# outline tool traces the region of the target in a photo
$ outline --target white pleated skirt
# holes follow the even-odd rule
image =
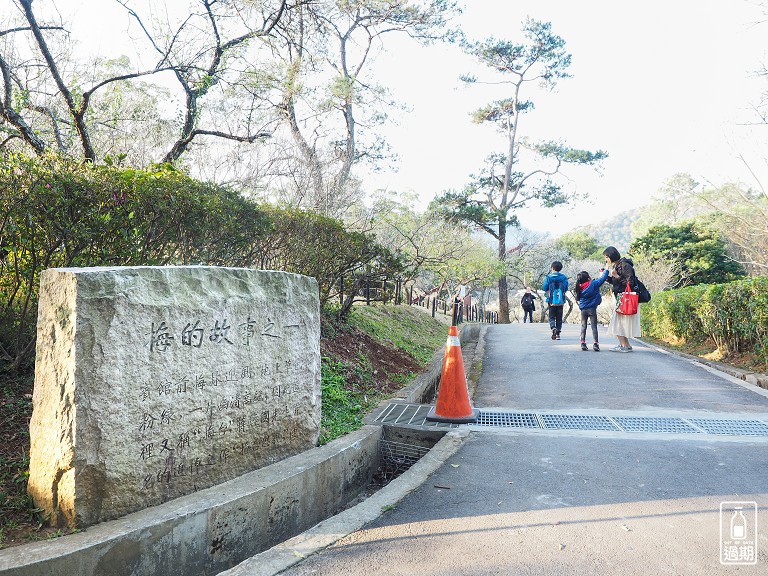
[[[621,336],[629,338],[637,338],[641,337],[641,330],[639,312],[638,314],[630,315],[619,314],[614,310],[608,327],[607,334],[615,336]]]

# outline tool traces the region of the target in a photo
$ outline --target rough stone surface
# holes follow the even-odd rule
[[[114,518],[214,485],[313,447],[319,434],[320,410],[319,295],[315,279],[287,273],[212,267],[137,267],[113,268],[52,269],[44,272],[41,281],[34,408],[30,427],[31,439],[29,492],[57,525],[81,527]]]
[[[366,426],[325,445],[309,450],[215,486],[55,539],[35,542],[0,550],[0,574],[7,576],[184,576],[217,574],[306,530],[343,509],[367,486],[376,469],[379,442],[382,432],[381,426]]]

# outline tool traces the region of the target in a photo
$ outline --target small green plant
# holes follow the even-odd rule
[[[37,529],[41,525],[40,510],[36,508],[32,499],[26,492],[29,475],[29,458],[28,454],[29,440],[28,424],[32,409],[30,394],[32,387],[32,376],[21,376],[0,372],[0,422],[2,422],[0,441],[0,548],[7,546],[10,540],[24,538],[22,533],[28,529]]]
[[[371,380],[373,375],[373,368],[371,359],[361,352],[358,352],[357,357],[357,361],[355,364],[355,369],[356,375],[361,381],[366,382]]]
[[[362,394],[351,390],[347,378],[349,368],[343,363],[323,356],[321,366],[322,406],[320,445],[326,444],[332,440],[357,429],[362,425],[363,416],[369,407]]]
[[[402,374],[395,374],[390,376],[390,380],[396,384],[405,385],[412,381],[418,374],[412,373],[404,373]]]

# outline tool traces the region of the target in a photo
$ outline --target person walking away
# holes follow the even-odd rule
[[[587,323],[590,322],[592,327],[593,342],[593,351],[600,352],[597,321],[597,307],[602,303],[602,298],[600,288],[605,282],[610,272],[606,269],[601,269],[601,273],[599,277],[593,280],[587,272],[583,271],[578,274],[576,280],[576,285],[574,289],[574,294],[579,306],[581,314],[581,321],[580,342],[582,351],[587,351],[586,338]]]
[[[628,258],[623,258],[615,247],[609,246],[603,252],[606,264],[610,271],[607,281],[612,285],[616,303],[608,328],[608,333],[617,337],[619,345],[611,349],[611,351],[626,353],[632,351],[632,347],[629,342],[629,338],[641,337],[641,331],[639,313],[631,315],[619,314],[617,311],[620,294],[625,291],[628,283],[630,287],[635,286],[636,282],[635,274],[632,260]]]
[[[551,266],[551,270],[545,279],[542,288],[547,294],[547,302],[549,306],[549,323],[552,331],[551,340],[559,340],[562,328],[563,314],[563,307],[565,303],[566,293],[568,289],[568,278],[561,272],[562,268],[562,263],[558,261],[554,261]]]
[[[456,326],[461,324],[462,318],[462,301],[458,292],[454,296],[453,302],[452,315],[452,325]]]
[[[524,324],[529,317],[530,319],[530,323],[533,323],[533,313],[536,309],[535,306],[535,302],[536,296],[532,292],[531,286],[528,286],[521,300],[521,305],[524,311]]]

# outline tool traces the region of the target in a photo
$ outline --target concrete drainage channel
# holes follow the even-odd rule
[[[454,454],[470,431],[387,426],[372,419],[364,428],[321,447],[297,455],[216,486],[59,538],[0,550],[0,571],[5,576],[123,576],[196,575],[249,576],[274,574],[299,561],[304,556],[329,545],[377,517],[386,506],[393,505],[423,482],[444,460]],[[408,403],[429,402],[439,380],[442,355],[440,350],[426,371],[396,401]],[[470,366],[478,347],[480,325],[466,325],[461,335],[466,366]],[[376,476],[391,482],[356,505]]]
[[[390,436],[390,427],[369,425],[330,444],[298,455],[216,486],[118,519],[93,526],[82,532],[53,539],[0,550],[0,572],[5,576],[102,576],[209,575],[218,574],[252,557],[322,524],[319,534],[307,536],[297,547],[308,553],[309,547],[323,547],[332,543],[336,530],[325,532],[328,523],[322,523],[342,511],[346,518],[363,517],[366,522],[375,518],[383,506],[394,503],[412,489],[393,499],[391,489],[415,482],[410,474],[402,474],[417,467],[443,434],[400,431]],[[283,554],[284,546],[264,555],[274,560],[260,559],[258,567],[226,574],[272,574],[280,570],[279,563],[289,561],[283,568],[300,560],[295,550]],[[348,509],[369,487],[377,473],[385,479],[398,478],[359,505]],[[440,464],[440,459],[431,470],[422,468],[423,479]],[[459,446],[449,440],[444,449]]]
[[[307,530],[263,552],[249,558],[235,567],[219,574],[219,576],[272,576],[299,562],[304,558],[335,543],[339,539],[361,528],[381,515],[382,511],[396,504],[425,481],[432,473],[458,450],[462,442],[469,434],[468,430],[458,430],[447,433],[419,459],[414,461],[406,471],[361,502],[321,521]],[[408,445],[408,453],[415,456],[419,449],[414,452],[414,445]]]

